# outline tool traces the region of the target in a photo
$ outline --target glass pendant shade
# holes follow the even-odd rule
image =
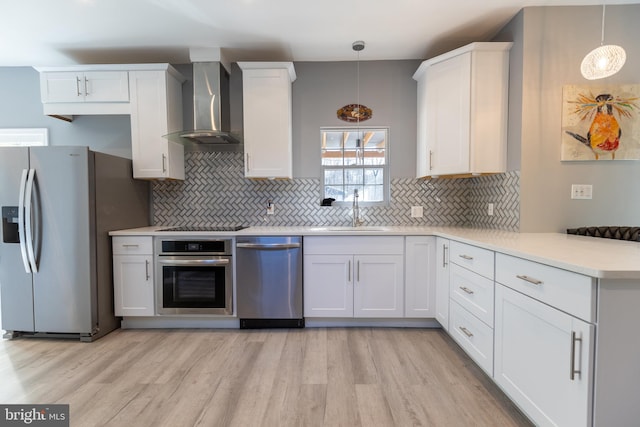
[[[586,79],[591,80],[605,78],[615,74],[622,68],[626,60],[626,55],[625,51],[622,47],[615,45],[603,45],[593,50],[586,55],[581,64],[581,73]]]

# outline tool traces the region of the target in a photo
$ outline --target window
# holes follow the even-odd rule
[[[335,198],[336,203],[353,201],[354,189],[358,190],[360,202],[367,204],[387,204],[389,197],[388,148],[388,128],[322,128],[321,132],[322,186],[322,198]]]

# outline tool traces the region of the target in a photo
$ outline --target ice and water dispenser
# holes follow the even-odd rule
[[[18,206],[2,206],[2,239],[4,243],[19,243],[18,220]]]

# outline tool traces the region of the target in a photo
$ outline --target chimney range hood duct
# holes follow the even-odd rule
[[[239,138],[230,132],[230,105],[229,74],[221,62],[211,61],[213,62],[193,62],[193,100],[194,126],[193,130],[175,132],[166,136],[169,140],[189,146],[195,144],[218,145],[236,145],[240,144]]]

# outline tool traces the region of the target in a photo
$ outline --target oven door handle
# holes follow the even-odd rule
[[[236,247],[239,248],[250,249],[269,250],[292,249],[301,247],[302,246],[298,243],[276,244],[278,243],[270,244],[265,244],[243,243],[237,243]]]
[[[171,260],[159,259],[158,263],[162,264],[175,265],[186,266],[190,265],[194,266],[201,265],[224,265],[229,264],[229,259],[209,259],[187,260],[174,260],[176,259]]]

